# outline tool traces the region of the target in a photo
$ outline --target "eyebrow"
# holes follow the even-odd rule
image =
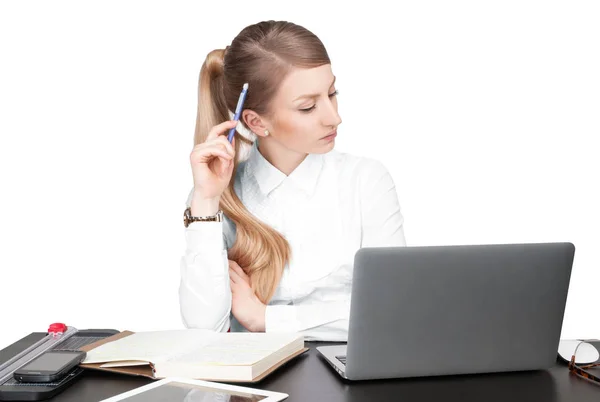
[[[303,98],[316,98],[321,95],[317,93],[318,94],[309,94],[300,96],[292,101],[294,102]],[[334,85],[336,80],[336,76],[335,75],[333,81],[330,86],[330,87]]]

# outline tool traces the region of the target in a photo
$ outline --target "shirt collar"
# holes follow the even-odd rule
[[[298,188],[310,195],[312,195],[316,186],[323,164],[323,155],[319,154],[309,154],[291,174],[287,176],[270,163],[264,157],[259,151],[257,145],[257,141],[255,141],[249,153],[247,166],[250,174],[254,175],[260,189],[263,194],[267,195],[281,184],[284,180],[289,180]]]

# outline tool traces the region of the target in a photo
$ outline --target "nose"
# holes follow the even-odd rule
[[[337,104],[333,101],[326,103],[329,105],[325,109],[323,119],[323,125],[328,126],[336,127],[341,124],[342,120],[337,110]]]

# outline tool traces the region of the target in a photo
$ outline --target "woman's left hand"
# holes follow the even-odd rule
[[[249,277],[235,261],[229,260],[229,269],[230,283],[232,294],[232,312],[236,319],[248,330],[252,332],[265,332],[265,321],[266,305],[261,302],[251,288],[251,282]]]

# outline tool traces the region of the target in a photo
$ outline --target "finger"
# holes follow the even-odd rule
[[[238,275],[239,276],[248,283],[249,283],[249,277],[241,267],[236,263],[234,263],[233,266],[233,268]]]
[[[231,153],[227,148],[225,145],[220,142],[214,142],[210,145],[206,145],[206,149],[214,149],[218,150],[224,154],[225,155],[227,155],[227,159],[232,160],[234,156],[235,153]]]
[[[231,165],[232,167],[233,163],[231,160],[226,160],[220,159],[221,164],[220,166],[220,170],[219,174],[222,176],[224,175],[231,170],[230,167]]]
[[[217,139],[213,139],[215,140],[208,141],[200,144],[198,144],[193,148],[192,153],[193,154],[202,152],[203,150],[210,149],[219,149],[229,154],[229,150],[227,146],[231,146],[225,138],[225,143],[224,143]]]
[[[219,172],[222,177],[223,174],[224,176],[226,172],[230,171],[233,164],[231,160],[226,160],[228,161],[222,161],[221,167]]]
[[[246,288],[251,288],[251,285],[250,280],[244,273],[240,274],[237,270],[230,269],[230,278],[233,278],[235,282],[238,287]]]
[[[229,262],[229,267],[235,270],[235,271],[240,277],[245,278],[249,278],[245,271],[244,271],[236,261],[232,260],[228,260]]]
[[[230,268],[229,271],[229,275],[231,280],[236,284],[243,282],[243,280],[234,270]]]
[[[232,145],[225,136],[219,136],[214,140],[215,142],[224,146],[226,150],[232,157],[235,156],[235,151]]]
[[[206,141],[215,139],[222,134],[232,128],[236,127],[238,123],[237,121],[233,120],[229,120],[224,122],[213,127],[210,131],[207,136]]]
[[[206,146],[197,150],[192,153],[190,157],[192,161],[206,162],[214,157],[219,157],[228,162],[234,158],[220,145],[213,145],[211,146]]]

